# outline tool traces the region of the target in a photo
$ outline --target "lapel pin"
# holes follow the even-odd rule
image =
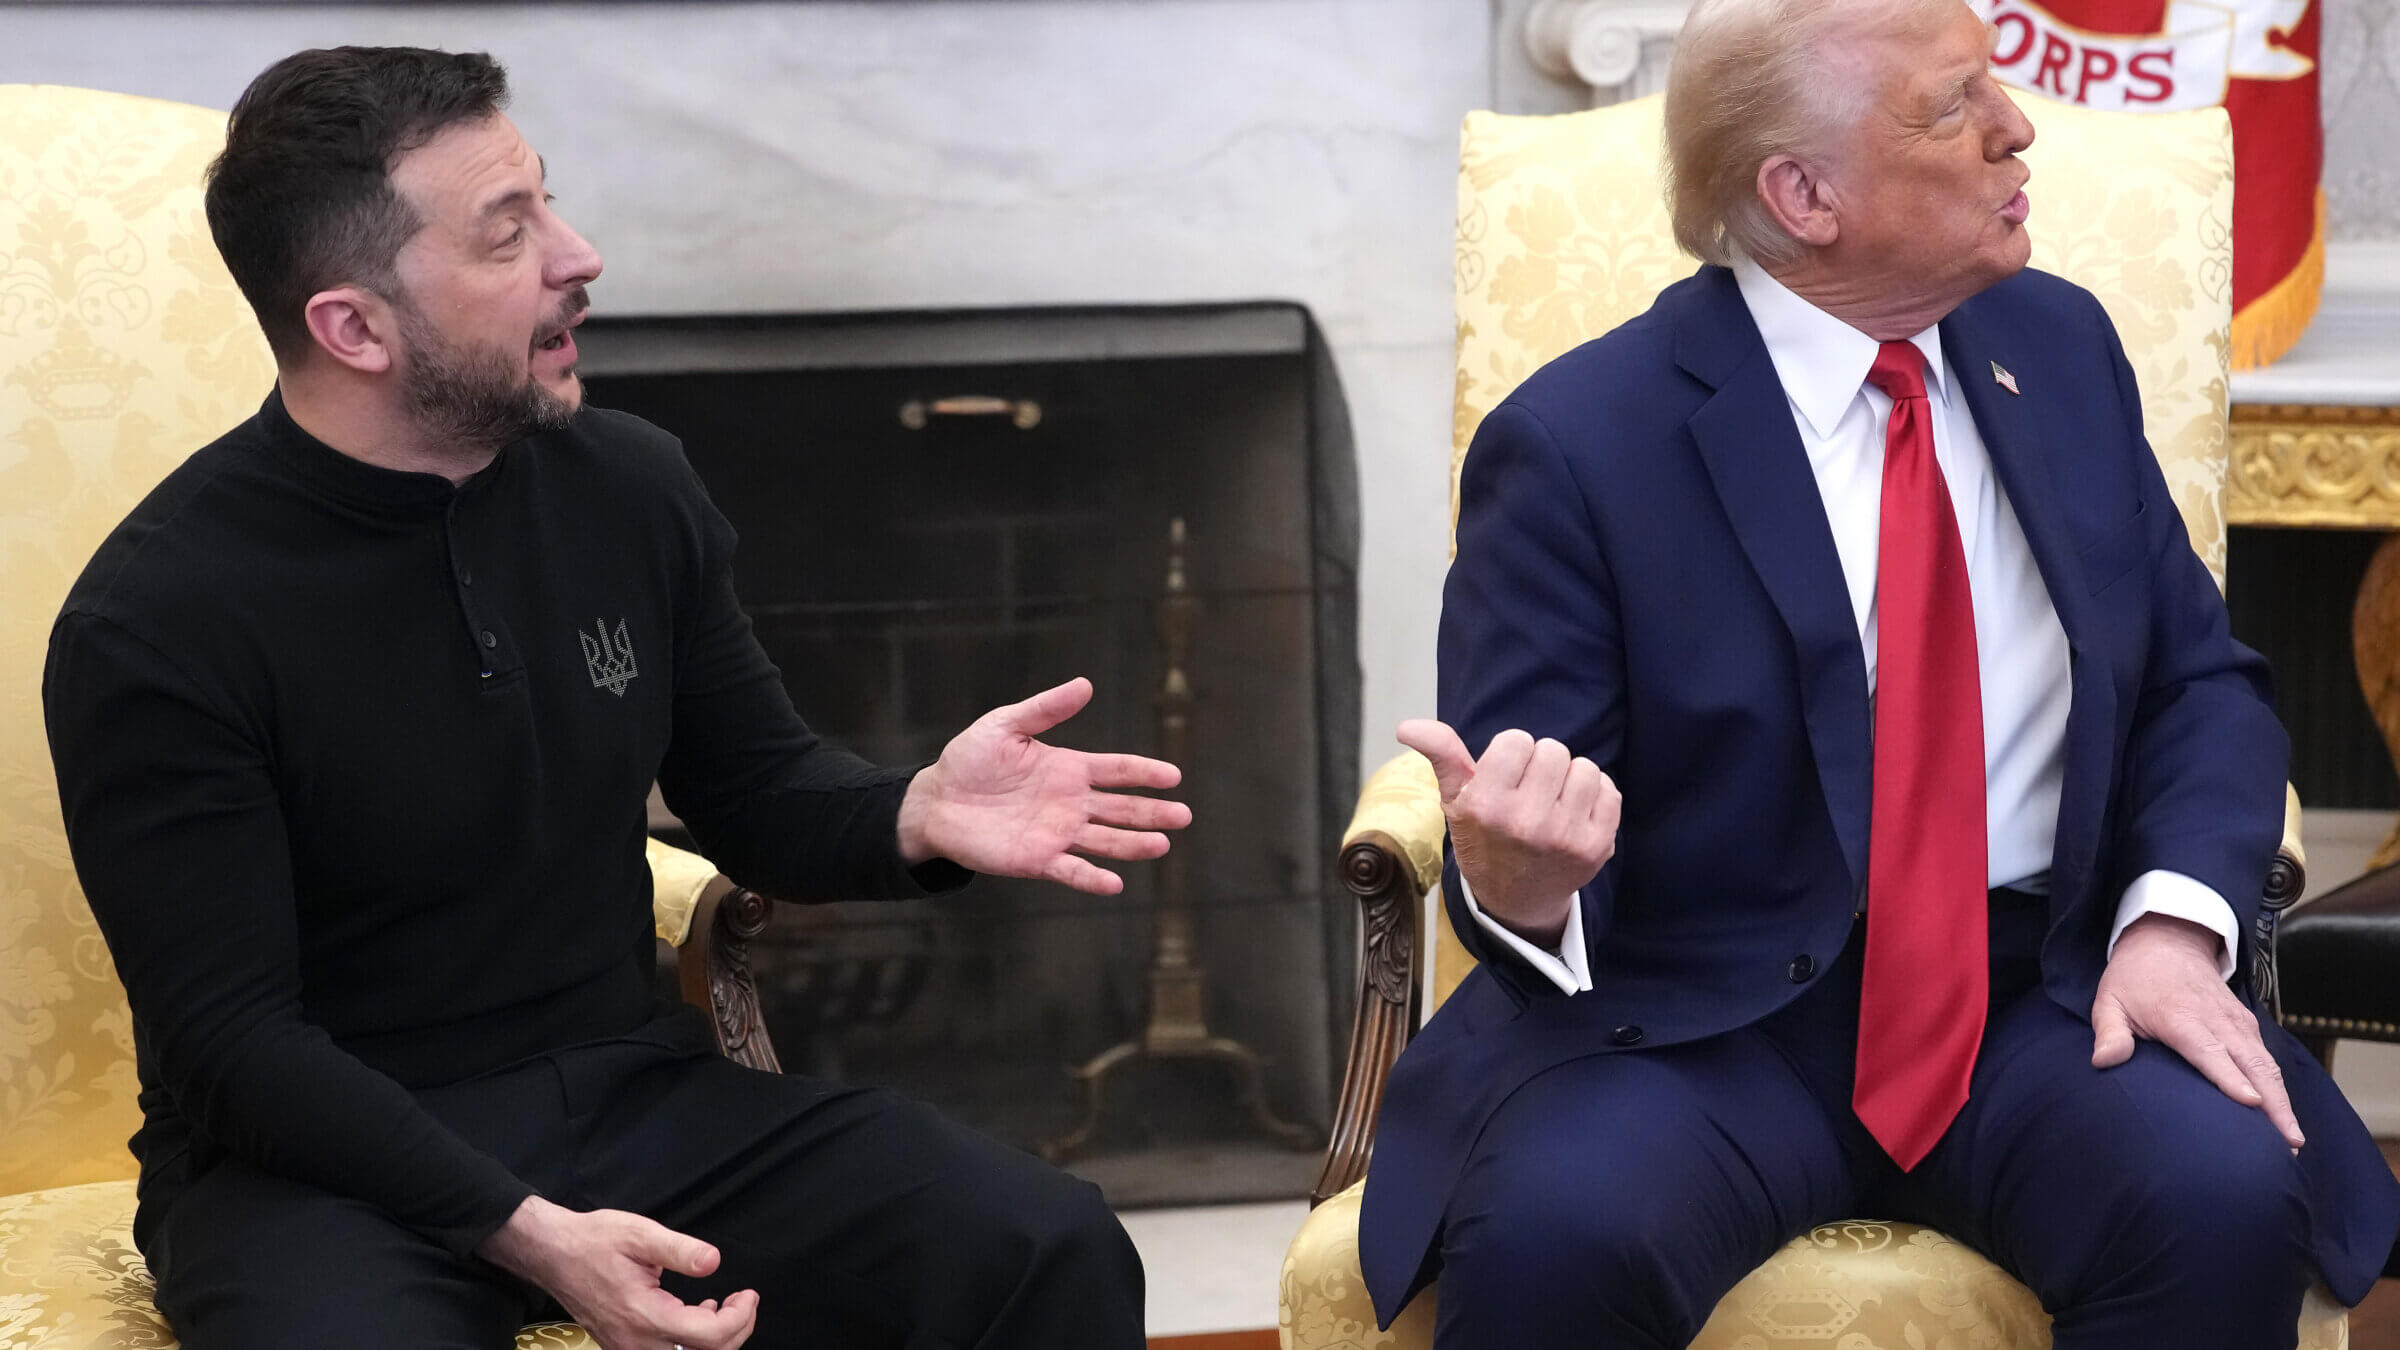
[[[1993,361],[1990,366],[1995,382],[2012,395],[2020,395],[2019,386],[2014,376],[1997,362]]]

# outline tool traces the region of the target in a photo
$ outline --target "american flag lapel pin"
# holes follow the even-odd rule
[[[2012,395],[2020,395],[2020,389],[2014,376],[1994,360],[1991,364],[1992,375],[1996,383]]]

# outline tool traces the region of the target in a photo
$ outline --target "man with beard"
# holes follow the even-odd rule
[[[1116,789],[1173,787],[1172,765],[1054,748],[1035,739],[1089,699],[1080,679],[982,717],[924,768],[879,769],[817,740],[800,721],[734,599],[731,534],[669,436],[630,417],[582,407],[573,334],[601,259],[549,206],[542,163],[504,115],[505,73],[485,55],[349,48],[298,53],[262,73],[238,102],[206,192],[211,231],[276,351],[279,387],[256,415],[181,465],[101,546],[56,622],[44,691],[74,860],[132,1002],[144,1114],[137,1238],[185,1347],[504,1347],[522,1322],[566,1312],[611,1350],[777,1346],[1141,1346],[1139,1259],[1094,1189],[892,1095],[748,1070],[717,1057],[700,1016],[655,1005],[643,821],[654,779],[713,860],[743,883],[790,898],[926,895],[990,871],[1113,894],[1122,883],[1088,858],[1155,858],[1188,809]]]

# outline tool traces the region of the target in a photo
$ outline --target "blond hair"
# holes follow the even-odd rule
[[[1771,215],[1758,193],[1758,169],[1773,156],[1790,154],[1824,163],[1843,154],[1876,93],[1874,64],[1860,59],[1860,48],[1882,29],[1878,19],[1914,17],[1956,0],[1697,0],[1679,35],[1665,94],[1666,195],[1676,240],[1683,249],[1706,262],[1727,265],[1740,255],[1769,266],[1793,261],[1802,248]]]

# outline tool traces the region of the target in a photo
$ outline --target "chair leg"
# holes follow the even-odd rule
[[[2329,1073],[2332,1069],[2337,1038],[2329,1035],[2318,1035],[2296,1034],[2301,1044]]]

